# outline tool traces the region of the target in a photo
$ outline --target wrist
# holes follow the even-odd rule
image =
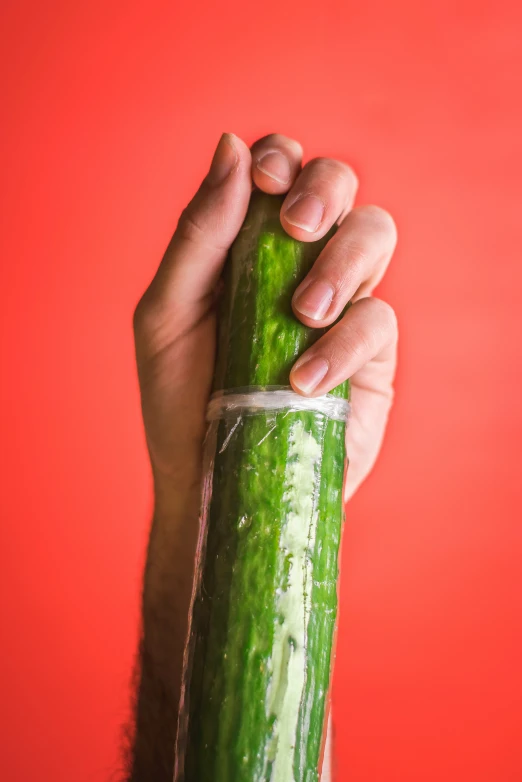
[[[143,588],[143,612],[158,605],[162,612],[168,612],[173,599],[178,603],[180,598],[190,593],[199,525],[199,517],[201,489],[199,480],[182,482],[174,479],[159,478],[154,475],[154,506],[147,551]]]
[[[202,476],[202,460],[200,454],[196,460],[187,455],[185,462],[180,458],[166,470],[159,469],[156,463],[152,461],[152,468],[154,499],[154,519],[164,522],[178,521],[182,522],[194,514],[198,517],[201,492]]]

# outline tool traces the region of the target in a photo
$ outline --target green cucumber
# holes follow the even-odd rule
[[[291,412],[284,410],[221,420],[217,426],[217,440],[206,528],[206,544],[192,610],[189,663],[186,671],[177,750],[177,779],[186,782],[312,782],[318,780],[332,665],[332,647],[336,623],[338,559],[343,514],[344,424],[315,411]],[[255,191],[244,225],[230,252],[225,269],[225,289],[220,316],[214,390],[259,386],[288,385],[289,372],[296,358],[324,332],[301,325],[291,311],[291,297],[331,234],[316,243],[301,243],[286,235],[279,221],[282,198]],[[348,381],[332,391],[335,396],[348,397]]]

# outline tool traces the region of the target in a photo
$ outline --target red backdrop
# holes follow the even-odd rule
[[[188,3],[99,0],[85,2],[20,0],[2,3],[2,169],[1,249],[2,601],[0,769],[8,782],[93,782],[117,778],[122,727],[128,717],[129,685],[137,638],[140,579],[151,506],[151,487],[140,419],[131,332],[131,309],[154,270],[179,213],[205,171],[221,131],[233,131],[249,141],[274,130],[300,138],[308,155],[335,155],[352,163],[362,179],[360,202],[377,202],[394,213],[401,233],[396,261],[379,293],[396,306],[402,331],[396,402],[385,447],[374,473],[349,506],[343,558],[342,609],[334,698],[341,782],[519,782],[522,778],[522,558],[521,403],[521,140],[522,6],[515,2],[322,1]]]

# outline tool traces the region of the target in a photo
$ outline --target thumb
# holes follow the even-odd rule
[[[229,248],[239,231],[246,214],[252,188],[251,173],[251,156],[248,146],[235,135],[226,133],[221,137],[214,154],[210,168],[197,193],[182,213],[175,231],[155,276],[143,297],[142,304],[154,310],[157,325],[159,320],[164,323],[162,339],[169,341],[193,326],[208,309]]]

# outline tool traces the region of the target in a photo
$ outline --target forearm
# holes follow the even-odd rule
[[[140,645],[140,676],[136,699],[135,728],[129,782],[162,782],[173,778],[174,754],[183,657],[193,576],[193,567],[198,528],[199,486],[188,492],[174,492],[156,508],[151,529],[144,579],[142,633]]]

